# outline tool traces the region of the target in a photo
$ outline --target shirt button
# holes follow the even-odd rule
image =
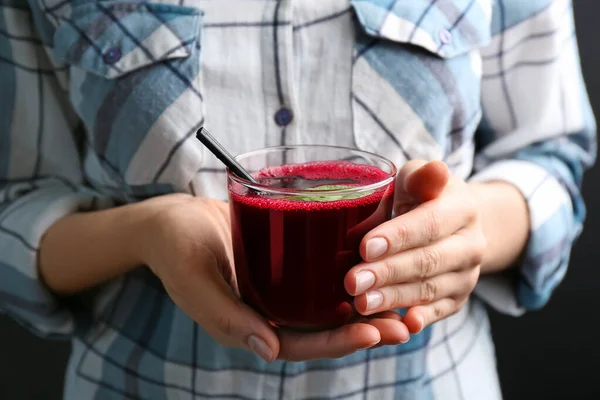
[[[103,54],[103,61],[107,64],[113,64],[117,62],[121,59],[122,53],[120,49],[115,47],[110,49]]]
[[[276,112],[274,118],[277,125],[282,126],[286,126],[290,124],[292,122],[293,118],[293,113],[290,109],[283,107]]]
[[[446,44],[450,44],[452,41],[452,34],[449,30],[445,29],[441,29],[439,33],[441,43]]]

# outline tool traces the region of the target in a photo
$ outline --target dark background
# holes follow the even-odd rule
[[[600,314],[598,310],[600,289],[600,242],[594,240],[600,231],[600,166],[587,173],[584,195],[589,209],[587,225],[573,252],[571,267],[563,284],[559,287],[549,305],[541,311],[528,314],[518,319],[492,314],[492,322],[501,379],[506,400],[564,399],[569,400],[600,400],[600,328]],[[62,342],[46,342],[31,335],[7,318],[0,316],[0,400],[57,400],[61,398],[64,369],[70,344]],[[575,5],[577,28],[584,72],[594,109],[600,111],[600,55],[598,51],[600,2],[592,0],[579,0]]]

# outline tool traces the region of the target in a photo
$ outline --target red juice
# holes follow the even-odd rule
[[[230,200],[232,233],[237,280],[243,300],[276,325],[309,330],[325,329],[346,323],[355,316],[351,297],[344,289],[343,280],[349,269],[362,261],[358,251],[361,239],[369,230],[391,218],[394,185],[393,180],[373,190],[345,195],[328,195],[326,191],[314,196],[271,196],[233,187],[230,180]],[[300,181],[295,188],[305,189],[328,190],[374,184],[389,179],[389,175],[377,167],[347,162],[332,161],[289,165],[265,169],[259,172],[257,178],[289,176]]]

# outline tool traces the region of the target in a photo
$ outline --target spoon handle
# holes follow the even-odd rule
[[[208,150],[216,156],[220,161],[236,175],[241,178],[257,184],[255,179],[249,174],[219,142],[203,127],[201,127],[196,134],[197,139],[206,146]]]

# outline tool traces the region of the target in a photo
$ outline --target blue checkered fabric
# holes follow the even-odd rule
[[[583,172],[594,163],[596,155],[595,123],[581,74],[570,0],[167,0],[147,1],[35,0],[0,0],[0,309],[40,335],[72,339],[73,349],[66,377],[65,399],[438,399],[489,400],[501,398],[485,304],[515,316],[544,305],[565,274],[572,244],[580,234],[586,211],[580,193]],[[444,160],[458,176],[475,181],[503,180],[514,184],[528,200],[532,232],[522,263],[510,274],[483,276],[469,304],[459,313],[427,329],[404,345],[362,351],[341,359],[294,363],[279,361],[267,363],[246,351],[221,347],[171,302],[157,278],[143,268],[70,301],[55,297],[40,280],[35,266],[40,239],[53,222],[74,212],[106,208],[176,191],[225,200],[224,172],[218,161],[192,137],[203,123],[234,153],[280,144],[315,143],[356,147],[386,156],[400,164],[410,159]]]

